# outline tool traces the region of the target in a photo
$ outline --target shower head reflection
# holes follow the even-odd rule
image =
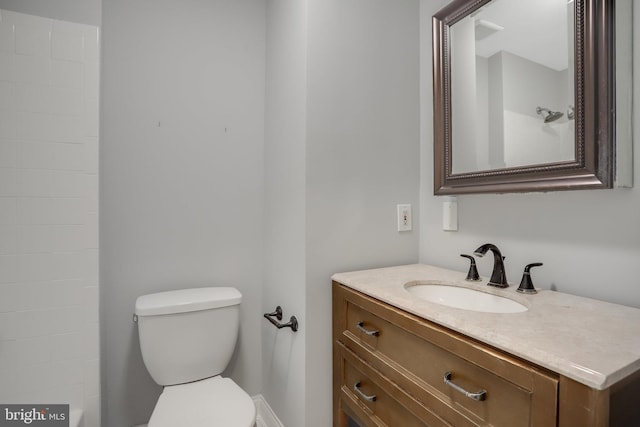
[[[554,112],[547,108],[538,106],[536,109],[536,113],[543,116],[544,118],[544,123],[550,123],[555,121],[561,118],[564,114],[561,112]]]

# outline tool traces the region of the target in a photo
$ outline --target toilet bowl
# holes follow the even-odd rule
[[[256,408],[252,399],[237,385],[231,379],[218,376],[186,384],[165,387],[156,405],[147,427],[174,427],[178,426],[193,427],[229,426],[240,427],[253,427],[256,417]]]
[[[148,427],[253,427],[256,419],[256,407],[251,397],[233,381],[220,375],[229,363],[236,344],[239,327],[239,309],[241,294],[237,289],[230,287],[208,287],[165,292],[141,296],[136,300],[135,315],[138,324],[139,338],[144,363],[154,381],[164,387],[148,423]]]

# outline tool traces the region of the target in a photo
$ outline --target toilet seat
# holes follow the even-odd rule
[[[191,427],[253,427],[256,417],[256,407],[250,396],[230,379],[218,376],[190,383],[170,386],[165,387],[157,402],[147,427],[174,427],[178,426]]]

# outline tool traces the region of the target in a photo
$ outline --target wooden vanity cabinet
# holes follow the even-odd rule
[[[637,406],[637,379],[619,388],[625,392],[615,395],[623,398],[613,400],[611,390],[597,391],[504,352],[394,307],[334,282],[333,287],[333,383],[334,427],[347,427],[347,415],[362,427],[467,426],[518,427],[568,427],[609,426],[611,405]],[[616,425],[631,426],[623,416]],[[635,396],[636,403],[625,402],[630,396]],[[452,384],[446,384],[445,375]]]

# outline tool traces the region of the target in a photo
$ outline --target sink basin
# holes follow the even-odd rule
[[[452,285],[434,284],[419,284],[406,286],[406,290],[411,294],[427,301],[451,307],[473,311],[493,313],[514,313],[527,311],[527,307],[511,299],[467,288]]]

